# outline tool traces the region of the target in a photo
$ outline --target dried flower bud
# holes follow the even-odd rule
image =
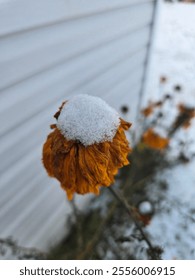
[[[172,126],[172,131],[174,131],[181,127],[185,128],[186,129],[190,127],[192,119],[195,117],[195,108],[193,107],[189,107],[183,104],[179,104],[178,106],[179,114],[177,116],[175,121]]]

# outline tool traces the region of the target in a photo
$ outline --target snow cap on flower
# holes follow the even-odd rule
[[[60,113],[59,117],[57,121],[57,127],[61,132],[67,140],[74,140],[79,141],[85,146],[91,145],[96,143],[100,143],[106,141],[111,141],[116,133],[118,127],[120,123],[119,114],[104,101],[97,97],[86,95],[77,95],[69,100],[66,104],[62,109]]]
[[[85,194],[91,192],[99,195],[99,186],[110,186],[114,181],[114,176],[122,166],[129,164],[127,156],[131,149],[125,135],[124,131],[130,128],[131,124],[118,117],[118,113],[99,98],[86,95],[79,95],[72,98],[67,101],[63,102],[59,110],[54,116],[57,120],[57,124],[50,127],[55,130],[49,134],[43,148],[43,164],[47,171],[49,176],[54,177],[60,181],[62,187],[66,192],[69,200],[73,198],[74,193]]]

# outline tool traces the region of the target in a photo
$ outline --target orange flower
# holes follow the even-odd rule
[[[66,191],[69,201],[73,198],[74,193],[83,194],[90,193],[99,194],[99,186],[110,186],[114,181],[114,176],[122,166],[129,164],[127,156],[130,151],[130,147],[125,135],[124,131],[130,128],[131,124],[119,118],[119,124],[111,141],[106,135],[106,141],[99,141],[89,144],[85,140],[84,145],[82,142],[85,135],[81,137],[79,136],[75,139],[68,139],[68,137],[64,136],[59,127],[59,123],[50,127],[55,130],[49,134],[43,148],[43,164],[47,171],[49,176],[54,177],[60,181],[62,188]],[[62,104],[59,111],[55,115],[58,123],[62,111],[68,109],[69,100],[67,103]],[[86,112],[83,112],[83,118],[87,117]],[[66,128],[68,131],[68,119],[67,124],[65,123]],[[81,129],[85,131],[85,126]],[[82,107],[83,104],[77,103]],[[89,133],[86,128],[86,134]],[[91,99],[96,97],[90,97]]]
[[[162,150],[167,147],[167,145],[169,144],[169,140],[170,139],[164,138],[160,136],[151,128],[150,128],[143,134],[142,138],[142,142],[151,148],[156,149]]]

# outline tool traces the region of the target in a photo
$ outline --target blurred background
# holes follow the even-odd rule
[[[146,259],[151,257],[146,245],[122,208],[112,198],[105,188],[97,198],[92,195],[76,196],[73,202],[68,201],[64,192],[57,181],[48,177],[42,165],[42,146],[50,130],[50,124],[55,122],[53,116],[63,101],[76,94],[84,93],[101,97],[117,110],[123,118],[133,123],[132,131],[128,136],[134,149],[130,157],[131,165],[123,170],[117,175],[114,189],[121,191],[139,214],[140,223],[154,244],[158,246],[160,255],[166,259],[195,259],[195,228],[194,157],[195,147],[193,141],[195,131],[193,124],[195,97],[195,56],[194,52],[195,40],[195,5],[189,1],[127,0],[79,0],[59,0],[55,1],[47,0],[34,1],[30,0],[0,0],[0,115],[1,119],[0,144],[0,258],[5,259],[49,258],[64,259]],[[151,127],[169,142],[169,147],[155,148],[144,142],[144,133]],[[182,103],[185,108],[184,121],[176,122],[181,114],[177,105]],[[190,122],[189,130],[183,129],[186,119]],[[151,114],[145,114],[145,110],[149,110]]]

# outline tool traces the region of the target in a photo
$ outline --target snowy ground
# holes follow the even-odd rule
[[[146,92],[146,99],[158,100],[164,94],[176,95],[175,100],[176,104],[182,101],[185,105],[195,106],[195,4],[180,4],[182,3],[167,4],[161,3],[159,13],[158,25],[156,31],[151,67]],[[160,206],[163,211],[155,215],[151,223],[147,229],[158,243],[163,246],[164,250],[163,259],[195,259],[195,165],[195,159],[187,164],[180,165],[173,169],[167,171],[161,176],[167,179],[169,187],[165,193]],[[182,139],[188,141],[194,140],[195,130],[195,122],[193,119],[193,126],[188,130],[177,133],[177,140]],[[171,121],[175,114],[175,109],[168,107],[166,113],[166,122]],[[190,146],[186,145],[185,150],[186,154],[192,154],[195,150],[195,143],[191,143]],[[163,75],[168,78],[167,83],[159,88],[159,77]],[[182,87],[181,91],[176,93],[173,89],[178,83]],[[177,152],[176,140],[172,142],[173,154]],[[153,193],[154,197],[159,194]]]

